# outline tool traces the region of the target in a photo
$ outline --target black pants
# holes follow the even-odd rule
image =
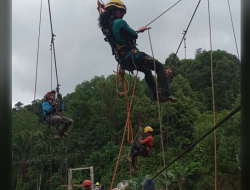
[[[132,167],[135,167],[135,157],[139,156],[142,151],[142,156],[145,157],[149,156],[148,155],[147,150],[146,152],[146,147],[139,146],[135,144],[133,144],[131,148],[130,155],[132,158]]]
[[[154,78],[152,74],[152,71],[154,71],[154,61],[153,57],[150,56],[143,52],[140,52],[140,56],[139,57],[135,62],[136,66],[138,66],[138,70],[144,73],[145,75],[145,80],[150,89],[154,96],[155,94],[156,96],[156,87]],[[157,76],[158,84],[158,93],[168,96],[170,95],[170,93],[168,85],[167,78],[163,64],[162,64],[157,60],[155,58],[155,63]]]

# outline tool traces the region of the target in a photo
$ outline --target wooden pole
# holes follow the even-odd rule
[[[92,190],[94,190],[94,175],[93,166],[91,166],[90,169],[90,174],[92,185]]]
[[[69,169],[68,174],[68,188],[69,186],[68,190],[73,190],[72,176],[72,169]]]

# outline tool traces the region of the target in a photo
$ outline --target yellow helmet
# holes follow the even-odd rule
[[[148,126],[146,128],[145,126],[144,133],[146,133],[150,131],[152,132],[153,131],[152,127]]]
[[[114,7],[120,8],[125,10],[125,15],[126,13],[126,9],[127,11],[125,4],[120,0],[111,0],[105,5],[105,9],[111,6],[116,6]]]
[[[96,182],[96,186],[99,186],[100,185],[99,182]]]

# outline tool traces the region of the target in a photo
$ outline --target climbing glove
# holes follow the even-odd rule
[[[145,31],[146,30],[148,29],[146,27],[142,27],[138,29],[137,33],[141,33]]]
[[[148,178],[144,178],[146,179],[144,180],[142,185],[143,189],[144,190],[154,190],[155,186],[155,184],[156,180],[154,178],[151,182],[150,180],[152,179]]]

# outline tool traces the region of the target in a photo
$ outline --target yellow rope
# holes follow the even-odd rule
[[[160,125],[161,139],[162,151],[163,155],[163,159],[164,167],[166,166],[165,159],[164,150],[164,146],[162,134],[162,119],[161,115],[160,106],[158,92],[158,87],[157,76],[155,62],[153,50],[152,45],[150,34],[149,29],[148,32],[150,44],[152,55],[154,62],[155,79],[156,87],[157,102],[158,106],[159,117]],[[168,190],[167,183],[167,173],[165,169],[165,178],[166,186],[166,190]]]
[[[214,122],[214,126],[216,125],[215,110],[215,106],[214,89],[214,83],[213,72],[213,68],[212,51],[212,46],[211,29],[210,12],[209,0],[208,1],[208,8],[209,24],[210,40],[210,44],[211,60],[211,74],[212,86],[212,90],[213,106],[213,114]],[[217,146],[216,148],[217,144],[216,135],[216,130],[214,130],[214,145],[215,161],[215,190],[217,190]]]

